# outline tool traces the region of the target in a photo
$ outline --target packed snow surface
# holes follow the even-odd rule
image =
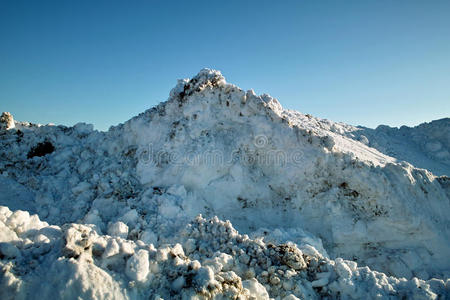
[[[443,119],[413,127],[392,128],[385,126],[371,129],[323,120],[297,112],[283,109],[277,100],[267,95],[258,96],[227,83],[219,71],[204,69],[192,79],[180,80],[165,102],[105,132],[94,131],[92,125],[80,123],[72,127],[33,124],[15,121],[11,114],[3,113],[0,120],[0,299],[30,299],[37,295],[43,299],[342,299],[396,298],[445,299],[450,297],[450,155],[450,119]]]

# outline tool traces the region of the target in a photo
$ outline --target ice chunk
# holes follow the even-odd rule
[[[128,260],[126,266],[126,274],[130,279],[135,281],[142,282],[146,279],[149,272],[149,256],[148,251],[141,249],[131,257]]]
[[[125,239],[127,238],[128,234],[128,226],[124,223],[120,221],[112,223],[110,223],[108,227],[108,235],[115,237],[119,237]]]
[[[242,283],[243,287],[249,290],[251,295],[255,297],[256,299],[260,300],[264,300],[269,299],[269,295],[265,287],[256,280],[257,279],[251,278],[253,279],[243,281]]]

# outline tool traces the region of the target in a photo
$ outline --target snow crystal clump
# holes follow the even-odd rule
[[[0,117],[0,129],[8,130],[11,129],[15,128],[15,125],[13,117],[9,112],[3,112],[1,116]]]

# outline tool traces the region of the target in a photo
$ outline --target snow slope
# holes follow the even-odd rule
[[[360,140],[365,140],[363,134],[367,139],[369,146],[398,159],[410,162],[415,166],[429,170],[438,175],[450,175],[450,118],[446,118],[422,124],[413,128],[403,126],[399,129],[386,126],[380,126],[374,130],[365,128],[361,128],[356,132],[352,133]]]
[[[413,297],[435,299],[449,297],[450,251],[450,181],[444,176],[449,174],[449,118],[411,128],[393,129],[381,126],[375,130],[338,123],[283,109],[277,100],[267,95],[260,96],[227,83],[219,71],[205,69],[190,80],[180,80],[167,101],[105,132],[94,131],[92,126],[80,123],[73,127],[36,125],[14,121],[11,115],[2,115],[0,163],[0,220],[1,298],[28,298],[36,290],[47,297],[68,298],[128,298],[132,299],[213,298],[316,298]],[[41,286],[43,276],[56,287]]]
[[[305,115],[299,112],[291,111],[285,111],[284,115],[292,115],[297,122],[310,127],[319,127],[328,131],[351,138],[379,151],[399,161],[406,161],[412,164],[416,167],[426,169],[432,172],[436,175],[450,175],[450,118],[446,118],[422,124],[412,128],[405,126],[398,128],[393,128],[385,125],[381,125],[374,129],[367,128],[359,126],[357,127],[342,123],[337,123],[324,119],[316,118],[310,115]]]

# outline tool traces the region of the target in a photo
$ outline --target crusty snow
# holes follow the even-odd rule
[[[260,96],[227,83],[219,71],[204,69],[192,79],[178,80],[167,101],[105,132],[94,131],[92,125],[80,123],[72,127],[33,124],[15,121],[10,113],[2,113],[0,124],[0,299],[81,299],[374,299],[445,299],[450,297],[450,124],[449,118],[413,127],[392,128],[385,126],[372,129],[339,123],[284,109],[277,100],[267,95]]]

